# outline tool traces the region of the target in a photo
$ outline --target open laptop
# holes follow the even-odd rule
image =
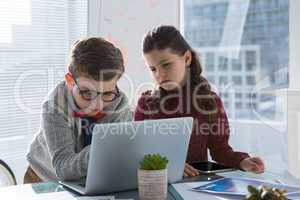
[[[177,118],[153,120],[129,122],[115,123],[99,124],[94,127],[93,132],[87,175],[85,182],[61,182],[61,184],[84,195],[94,195],[134,189],[138,188],[137,171],[139,167],[139,163],[146,154],[158,153],[170,160],[167,167],[168,171],[168,182],[173,183],[181,180],[183,175],[184,168],[190,137],[192,130],[193,119],[189,116],[184,118]]]

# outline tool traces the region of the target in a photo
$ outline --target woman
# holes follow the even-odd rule
[[[171,26],[160,26],[149,32],[145,37],[143,41],[143,53],[145,61],[151,72],[156,83],[159,87],[157,90],[145,92],[140,98],[134,114],[134,119],[139,120],[169,118],[191,116],[194,118],[194,124],[188,151],[184,172],[184,176],[195,176],[200,173],[189,164],[195,162],[207,160],[207,149],[209,149],[212,159],[221,164],[228,166],[255,173],[262,173],[264,170],[264,163],[259,157],[250,157],[247,153],[237,152],[232,149],[228,143],[229,137],[229,128],[227,116],[224,110],[221,99],[212,91],[208,82],[201,74],[202,68],[195,52],[190,46],[177,29]]]

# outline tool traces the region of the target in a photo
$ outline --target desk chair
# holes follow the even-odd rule
[[[2,160],[0,160],[0,187],[12,185],[16,185],[16,179],[14,174],[10,167]]]

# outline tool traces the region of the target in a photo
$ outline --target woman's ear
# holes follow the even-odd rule
[[[187,50],[184,55],[186,66],[190,66],[192,59],[192,54],[190,50]]]
[[[66,82],[67,86],[69,89],[72,88],[73,84],[73,79],[71,73],[67,72],[69,73],[66,73],[64,77]]]

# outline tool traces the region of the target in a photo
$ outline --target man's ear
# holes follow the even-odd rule
[[[184,55],[186,66],[190,66],[192,59],[192,52],[189,50],[187,50]]]
[[[66,73],[64,77],[66,82],[67,86],[69,89],[73,87],[73,79],[71,73],[67,72],[69,73]]]

